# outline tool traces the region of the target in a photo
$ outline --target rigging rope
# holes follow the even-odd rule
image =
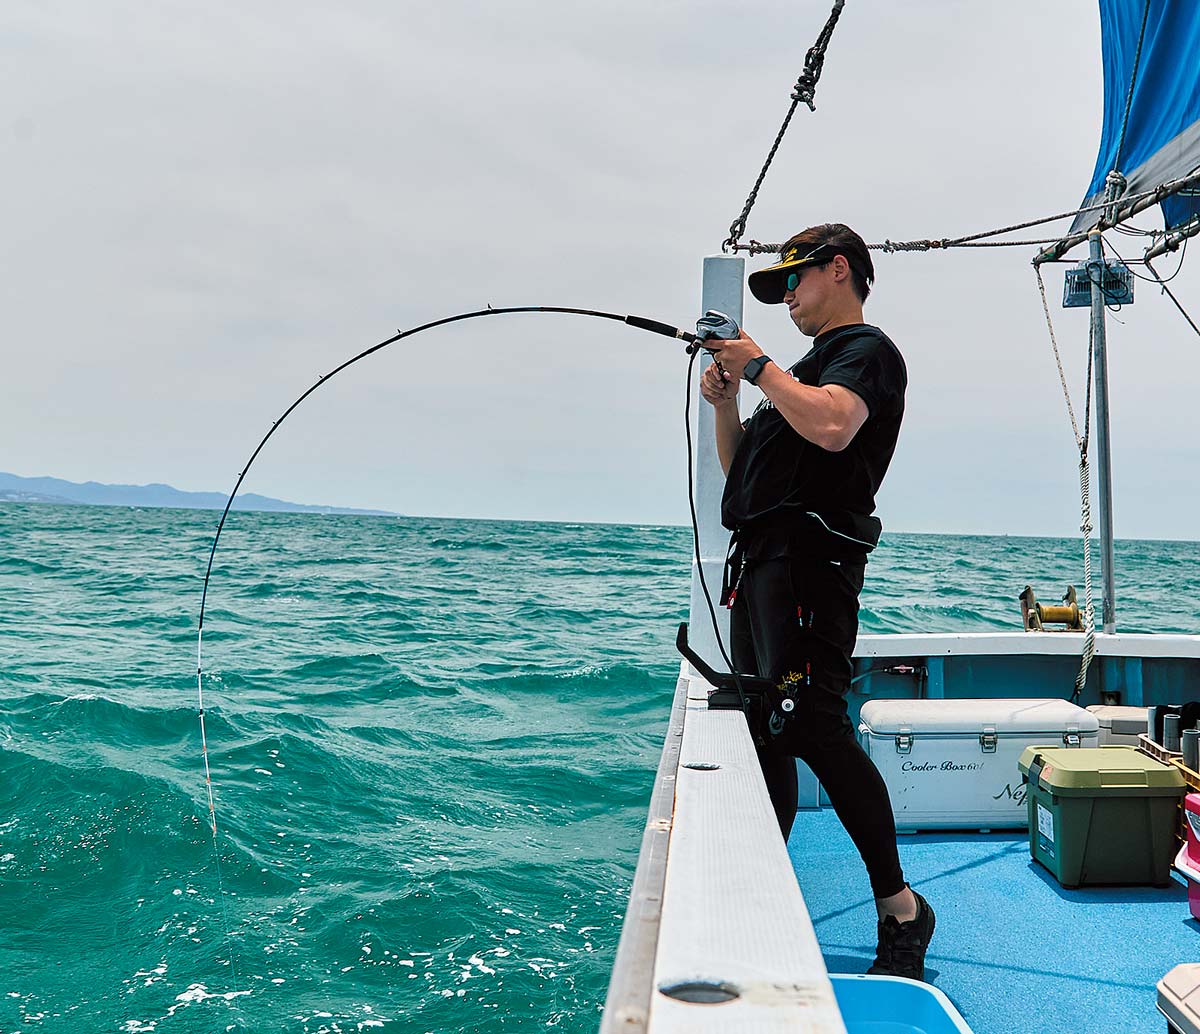
[[[1061,238],[1057,237],[1041,240],[988,242],[984,239],[1068,218],[1073,218],[1080,214],[1111,207],[1111,200],[994,229],[953,238],[927,239],[898,242],[887,240],[881,243],[869,244],[867,248],[889,253],[940,250],[959,247],[992,247],[1027,246],[1058,242]],[[752,255],[780,252],[781,244],[762,243],[752,239],[748,244],[735,243],[732,247],[733,252],[745,251]],[[1154,195],[1159,188],[1155,188],[1122,198],[1123,204],[1130,204]],[[1153,236],[1163,236],[1160,231],[1146,231]]]
[[[1120,165],[1130,112],[1139,69],[1150,6],[1150,0],[1146,0],[1143,12],[1141,25],[1129,87],[1127,93],[1126,101],[1117,149],[1112,171],[1120,175]]]
[[[799,103],[803,100],[812,112],[816,110],[814,102],[816,87],[823,69],[825,53],[846,0],[835,0],[830,16],[817,40],[806,54],[804,70],[798,78],[791,96],[792,102],[741,213],[729,227],[730,236],[722,243],[722,252],[738,250],[740,238],[745,233],[747,219],[756,201],[757,195]]]
[[[1093,529],[1090,505],[1090,473],[1088,457],[1089,448],[1092,377],[1094,350],[1093,330],[1089,332],[1088,362],[1084,428],[1081,435],[1073,407],[1052,322],[1040,266],[1034,266],[1052,347],[1076,444],[1080,453],[1079,469],[1081,500],[1081,530],[1083,537],[1083,550],[1085,585],[1085,606],[1084,610],[1085,638],[1079,671],[1076,677],[1073,701],[1078,699],[1085,685],[1088,670],[1095,654],[1095,631],[1090,542]]]
[[[1150,271],[1162,289],[1168,296],[1191,327],[1200,336],[1200,328],[1188,313],[1167,285],[1167,281],[1160,277],[1152,265],[1150,259],[1144,261],[1145,267]]]
[[[1054,237],[1042,239],[1006,241],[990,241],[971,238],[894,242],[886,239],[881,243],[867,245],[870,250],[880,250],[887,253],[926,251],[961,247],[965,248],[978,247],[1021,247],[1055,243],[1061,238]]]

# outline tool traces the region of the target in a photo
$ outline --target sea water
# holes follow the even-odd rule
[[[605,994],[678,670],[673,640],[688,603],[691,538],[688,528],[232,513],[213,567],[204,634],[204,705],[218,834],[210,829],[198,717],[195,644],[201,582],[218,515],[203,511],[0,504],[0,1032],[430,1031],[595,1031]],[[887,534],[869,567],[861,617],[864,632],[1019,630],[1018,593],[1030,581],[1046,602],[1082,579],[1080,541]],[[1118,542],[1119,621],[1123,630],[1200,632],[1200,559],[1192,543]]]

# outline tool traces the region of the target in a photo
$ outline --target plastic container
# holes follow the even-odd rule
[[[1098,884],[1169,885],[1176,852],[1179,801],[1186,786],[1177,767],[1156,760],[1129,746],[1110,746],[1069,751],[1055,746],[1030,746],[1023,753],[1018,765],[1028,781],[1028,807],[1031,855],[1067,888]]]
[[[938,989],[928,984],[900,977],[856,975],[830,975],[835,996],[848,1034],[972,1034],[971,1029],[949,999]]]
[[[1148,756],[1165,763],[1181,762],[1182,758],[1181,752],[1169,752],[1159,743],[1154,740],[1148,735],[1138,735],[1138,749]]]
[[[1192,916],[1200,920],[1200,794],[1190,793],[1184,799],[1183,811],[1185,822],[1186,839],[1176,856],[1174,868],[1187,879],[1189,908]]]
[[[1169,1030],[1182,1034],[1200,1034],[1200,964],[1190,963],[1176,966],[1157,983],[1157,1007],[1167,1020]]]
[[[1096,746],[1100,724],[1096,716],[1066,700],[1041,698],[868,700],[860,710],[859,739],[887,784],[898,830],[1024,828],[1028,821],[1024,787],[1016,764],[1026,745],[1052,742],[1060,746]]]
[[[1148,708],[1116,705],[1091,705],[1086,709],[1096,716],[1099,722],[1099,746],[1112,745],[1123,745],[1138,746],[1138,736],[1148,732]]]

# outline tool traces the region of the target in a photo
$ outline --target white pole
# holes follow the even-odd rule
[[[720,606],[719,597],[729,534],[721,525],[720,506],[725,480],[715,446],[715,410],[699,395],[698,376],[694,380],[695,438],[694,461],[695,497],[700,549],[704,577],[715,608],[723,641],[729,650],[729,628],[728,611]],[[732,317],[741,326],[743,314],[744,257],[719,255],[706,257],[703,265],[702,310],[716,309]],[[689,640],[694,649],[718,671],[725,667],[715,638],[710,615],[700,582],[699,572],[693,556],[689,627]],[[703,351],[696,362],[701,374],[712,358]]]
[[[1116,632],[1113,513],[1109,406],[1105,318],[1105,301],[1102,288],[1104,272],[1100,232],[1093,230],[1089,236],[1089,274],[1091,281],[1091,320],[1092,324],[1097,455],[1099,479],[1098,492],[1104,583],[1102,613],[1102,631],[1110,634]]]

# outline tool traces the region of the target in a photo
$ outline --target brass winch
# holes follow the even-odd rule
[[[1083,617],[1078,605],[1075,587],[1069,584],[1060,605],[1045,605],[1038,603],[1031,586],[1027,584],[1020,596],[1023,623],[1025,631],[1084,631]],[[1048,629],[1046,625],[1060,625],[1065,627]]]

